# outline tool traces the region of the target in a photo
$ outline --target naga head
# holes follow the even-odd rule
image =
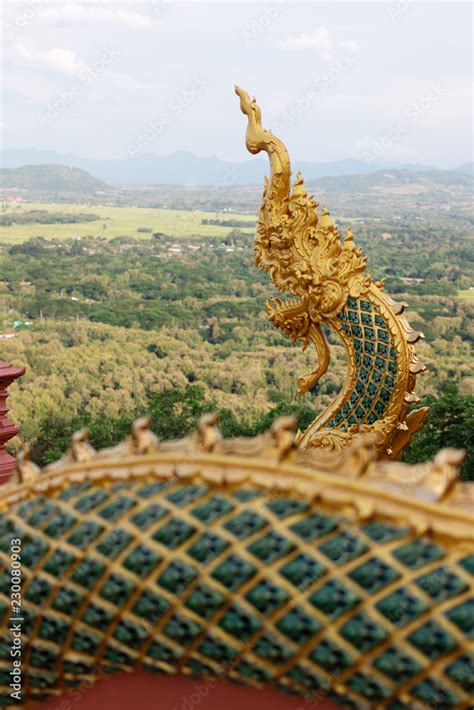
[[[237,85],[234,90],[239,97],[241,110],[247,116],[248,120],[246,135],[246,147],[253,155],[263,151],[267,152],[270,161],[271,171],[268,189],[265,190],[264,203],[272,196],[272,211],[271,218],[269,209],[267,215],[272,223],[279,220],[280,215],[287,213],[288,198],[290,187],[290,179],[291,173],[288,153],[282,142],[269,131],[263,128],[261,122],[261,111],[254,98],[251,100],[248,94]]]
[[[235,87],[242,111],[247,117],[246,146],[251,153],[267,152],[270,162],[270,176],[265,185],[255,243],[255,257],[256,265],[270,274],[275,285],[280,291],[307,298],[313,321],[334,317],[342,307],[348,296],[358,295],[369,286],[369,278],[363,273],[367,261],[354,246],[350,230],[343,241],[328,211],[324,209],[318,214],[316,201],[306,190],[303,179],[299,171],[292,187],[290,183],[291,171],[288,153],[282,141],[261,126],[261,110],[255,100],[239,87]]]
[[[248,125],[246,135],[246,147],[252,154],[256,154],[263,150],[265,145],[264,137],[267,132],[261,127],[261,111],[254,98],[251,100],[249,95],[239,87],[235,85],[235,92],[240,98],[240,106],[243,113],[248,116]]]

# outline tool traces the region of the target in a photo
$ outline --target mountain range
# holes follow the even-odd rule
[[[67,166],[85,171],[111,186],[154,185],[206,185],[229,186],[261,184],[264,176],[268,171],[268,161],[262,158],[245,161],[240,163],[221,160],[216,157],[202,157],[189,152],[181,151],[165,156],[146,154],[131,158],[109,159],[82,158],[74,155],[34,149],[10,149],[0,152],[0,163],[3,168],[17,169],[24,166],[57,165]],[[369,163],[354,159],[329,162],[293,161],[294,169],[300,169],[306,181],[324,177],[359,175],[368,175],[386,169],[405,169],[419,172],[436,170],[432,166],[375,162]],[[473,175],[473,163],[466,163],[452,169]]]
[[[99,190],[107,189],[108,185],[90,174],[84,170],[63,165],[28,165],[15,168],[0,168],[0,186],[5,189],[18,189],[45,193],[64,192],[93,193]]]

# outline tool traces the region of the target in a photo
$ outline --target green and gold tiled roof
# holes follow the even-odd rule
[[[301,451],[294,446],[292,419],[279,420],[269,433],[253,440],[221,441],[213,417],[206,417],[197,432],[182,442],[157,443],[144,421],[138,422],[128,440],[116,449],[95,453],[82,433],[76,436],[65,459],[40,472],[25,458],[14,480],[0,490],[0,617],[0,706],[9,706],[11,539],[21,539],[24,692],[28,699],[45,700],[102,676],[143,668],[153,673],[179,673],[199,677],[218,677],[255,686],[273,685],[284,691],[312,697],[328,697],[350,708],[471,708],[473,684],[472,518],[466,505],[473,488],[454,479],[458,452],[443,451],[433,463],[416,466],[376,461],[372,437],[358,437],[345,453]]]

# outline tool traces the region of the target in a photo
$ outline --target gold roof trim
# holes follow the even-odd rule
[[[419,534],[437,533],[457,541],[474,540],[472,517],[474,510],[474,484],[459,481],[458,468],[464,457],[464,452],[452,449],[442,449],[432,461],[414,465],[379,460],[374,435],[357,435],[347,448],[337,451],[303,449],[295,442],[296,417],[280,417],[269,431],[252,439],[222,439],[217,426],[217,416],[213,414],[203,416],[196,431],[180,441],[160,442],[150,430],[150,418],[137,420],[128,438],[118,446],[96,452],[88,441],[87,432],[83,430],[72,437],[70,448],[63,458],[41,470],[29,458],[28,450],[24,451],[18,462],[17,473],[0,491],[0,513],[18,502],[88,480],[105,486],[110,481],[131,480],[152,475],[158,479],[184,481],[199,480],[216,487],[237,488],[247,483],[275,495],[293,494],[311,501],[318,500],[351,519],[358,520],[380,517],[408,524]]]

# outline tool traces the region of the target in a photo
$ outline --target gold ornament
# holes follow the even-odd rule
[[[328,368],[331,357],[322,326],[327,326],[337,333],[346,351],[349,368],[342,390],[329,407],[318,416],[299,437],[301,446],[339,449],[348,445],[357,431],[373,431],[377,433],[377,449],[386,458],[397,458],[427,415],[427,407],[408,413],[411,405],[420,401],[414,392],[416,375],[426,369],[417,359],[414,345],[423,334],[413,330],[402,315],[406,304],[397,304],[383,292],[383,282],[374,283],[366,270],[367,259],[355,245],[351,228],[347,229],[342,239],[326,207],[318,213],[316,201],[307,192],[300,171],[292,187],[289,156],[283,143],[270,132],[262,128],[260,107],[242,89],[236,87],[242,112],[248,117],[246,144],[251,153],[268,152],[271,170],[270,177],[265,182],[255,241],[255,264],[268,273],[277,289],[297,297],[288,300],[270,299],[265,307],[269,320],[292,340],[302,342],[304,349],[311,342],[316,350],[317,365],[313,371],[298,377],[298,393],[302,395],[312,389]]]

